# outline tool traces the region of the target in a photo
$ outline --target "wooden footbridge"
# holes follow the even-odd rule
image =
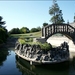
[[[43,36],[46,40],[53,35],[57,33],[60,33],[66,36],[74,42],[75,45],[75,28],[68,24],[50,24],[52,25],[48,25],[42,28],[42,38]]]

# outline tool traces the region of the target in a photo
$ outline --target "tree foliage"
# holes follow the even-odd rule
[[[29,28],[25,27],[22,27],[20,30],[21,33],[29,33],[30,32]]]
[[[0,16],[0,36],[1,34],[0,38],[0,45],[2,42],[1,41],[3,41],[3,43],[5,42],[8,37],[8,31],[4,25],[6,24],[5,21],[2,21],[3,17],[2,19],[2,16]]]
[[[30,32],[36,32],[41,31],[41,27],[40,26],[36,28],[31,28]]]
[[[45,22],[43,23],[43,27],[47,26],[49,24]]]
[[[20,28],[22,29],[16,28],[14,28],[9,31],[10,34],[23,34],[32,32],[36,32],[41,31],[41,27],[39,26],[36,28],[32,28],[30,31],[29,28],[25,27]]]
[[[29,31],[32,32],[38,32],[38,29],[37,28],[33,28]]]
[[[10,30],[9,33],[12,34],[20,34],[20,32],[19,28],[14,28]]]
[[[5,25],[5,21],[2,21],[3,17],[1,15],[0,17],[0,26],[1,28],[5,28],[6,27],[2,25]]]
[[[2,28],[0,28],[0,36],[1,34],[0,39],[1,40],[4,42],[6,41],[6,35],[7,37],[6,31]]]
[[[52,7],[49,8],[49,13],[52,17],[50,21],[53,23],[59,24],[57,23],[63,23],[64,21],[63,16],[62,18],[63,13],[62,15],[62,9],[61,11],[58,5],[56,0],[53,0],[53,4]]]
[[[74,16],[74,23],[75,21],[75,14]]]
[[[37,28],[37,31],[41,31],[41,27],[39,25]]]

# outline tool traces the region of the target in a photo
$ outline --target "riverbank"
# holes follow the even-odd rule
[[[15,44],[18,38],[10,37],[6,40],[8,41],[5,43],[5,47],[11,48],[15,48]]]
[[[6,43],[2,43],[1,45],[0,43],[0,48],[4,46],[5,44]]]
[[[48,38],[47,42],[53,44],[51,45],[60,46],[60,44],[64,42],[64,41],[68,43],[70,52],[75,52],[75,46],[72,41],[73,40],[71,40],[64,36],[53,36],[49,38]],[[6,47],[15,47],[15,44],[18,38],[10,37],[9,39],[8,37],[6,44],[5,43]]]

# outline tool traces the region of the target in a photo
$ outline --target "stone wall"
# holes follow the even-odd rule
[[[67,43],[65,42],[61,44],[61,46],[54,48],[50,49],[52,50],[46,50],[48,51],[41,50],[41,49],[40,45],[32,45],[32,46],[28,44],[22,45],[24,44],[19,44],[17,41],[15,48],[16,50],[19,54],[28,58],[35,59],[35,61],[42,61],[40,62],[47,61],[52,61],[50,62],[55,61],[55,62],[62,61],[64,59],[70,58],[69,57],[69,47]]]

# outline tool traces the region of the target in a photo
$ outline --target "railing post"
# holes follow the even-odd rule
[[[64,24],[63,26],[63,33],[64,31]]]
[[[57,31],[57,24],[55,30],[56,28],[56,33]]]
[[[53,28],[54,34],[55,32],[55,26],[54,24]]]
[[[67,26],[67,33],[68,31],[68,24]]]
[[[51,35],[52,33],[52,25],[51,27]]]
[[[46,35],[46,28],[44,26],[42,29],[42,37],[44,37],[45,39]]]
[[[44,28],[42,28],[42,38],[44,35],[44,30],[43,32]]]
[[[49,26],[48,28],[48,37],[49,35]]]
[[[46,28],[44,28],[44,38],[46,38]]]

